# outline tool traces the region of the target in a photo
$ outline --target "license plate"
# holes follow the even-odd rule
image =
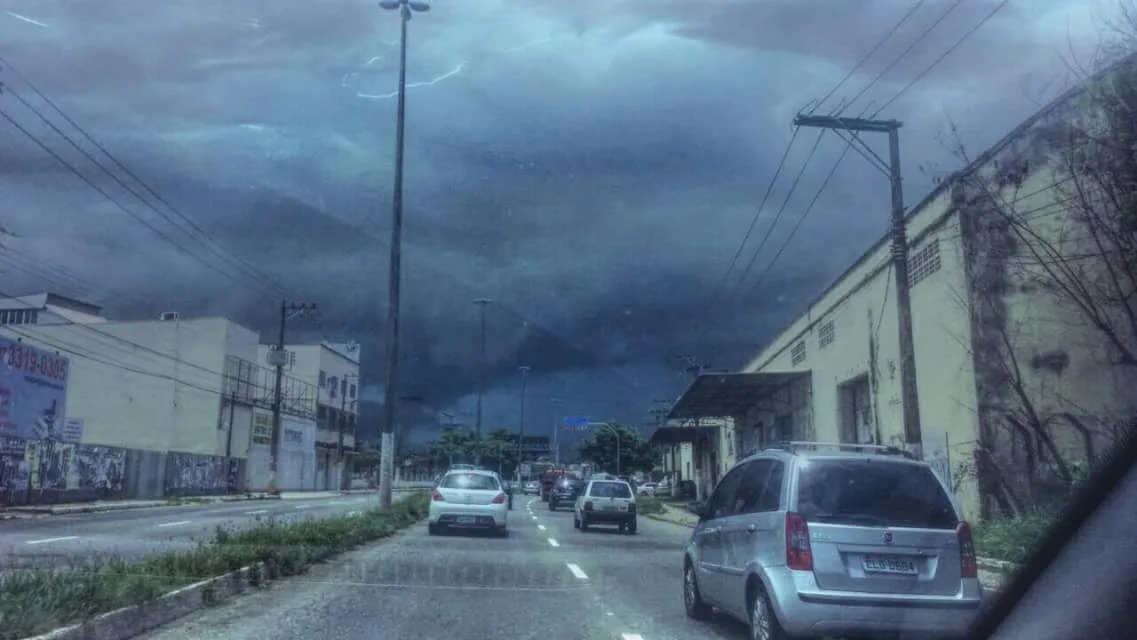
[[[603,505],[602,509],[606,511],[614,511],[618,509],[618,506],[613,504],[609,504],[611,505]]]
[[[473,524],[476,522],[476,518],[472,516],[460,516],[456,518],[457,524]]]
[[[890,556],[869,555],[864,558],[863,564],[865,572],[905,575],[917,575],[915,563],[911,560],[902,557]]]

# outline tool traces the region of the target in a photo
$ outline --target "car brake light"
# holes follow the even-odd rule
[[[444,501],[444,497],[443,496],[438,490],[434,490],[432,493],[432,500],[435,501]]]
[[[960,522],[956,530],[958,541],[960,556],[962,578],[977,578],[977,559],[971,529],[967,522]]]
[[[505,493],[500,493],[494,497],[492,501],[495,504],[501,504],[505,502],[507,497]]]
[[[787,512],[785,525],[786,545],[786,566],[792,570],[812,571],[813,567],[812,555],[807,522],[801,515],[793,512]]]
[[[593,508],[593,503],[590,501],[586,501],[584,504],[584,510],[587,511],[591,511]]]

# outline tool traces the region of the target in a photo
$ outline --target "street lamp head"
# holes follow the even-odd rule
[[[386,10],[397,10],[404,6],[415,12],[426,12],[430,10],[430,3],[423,0],[379,0],[379,7]]]

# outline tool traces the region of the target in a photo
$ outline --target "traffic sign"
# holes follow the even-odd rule
[[[583,427],[587,426],[590,421],[588,417],[565,417],[564,422],[565,426]]]

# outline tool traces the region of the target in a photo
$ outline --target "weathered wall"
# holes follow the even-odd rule
[[[97,445],[30,441],[8,438],[0,442],[0,504],[44,504],[96,500],[137,499],[159,499],[169,497],[222,494],[232,491],[243,491],[244,460],[234,458],[230,464],[224,457],[185,453],[149,451]]]

